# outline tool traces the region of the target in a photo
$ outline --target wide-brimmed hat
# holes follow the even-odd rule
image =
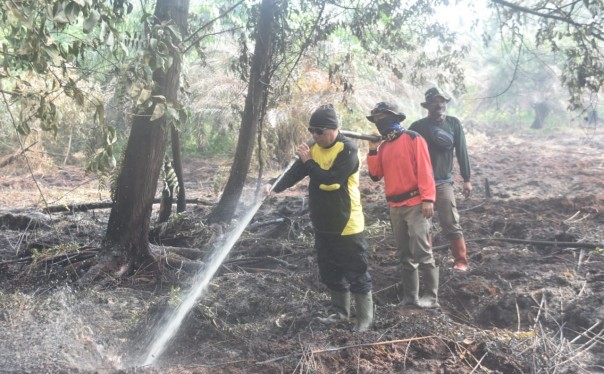
[[[338,128],[339,126],[338,118],[335,109],[332,104],[324,104],[315,110],[312,114],[309,121],[309,125],[312,127],[316,127],[334,129]]]
[[[403,122],[406,118],[405,114],[398,111],[398,107],[394,104],[386,102],[378,102],[371,111],[370,115],[365,117],[372,123],[376,123],[376,116],[380,114],[391,114],[396,117],[398,122]]]
[[[422,107],[427,108],[427,105],[436,97],[440,97],[444,99],[447,104],[451,99],[451,98],[443,94],[435,87],[428,89],[425,93],[425,100],[421,105]]]

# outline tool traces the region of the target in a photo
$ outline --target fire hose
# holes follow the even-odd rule
[[[345,130],[340,130],[340,133],[345,136],[352,138],[366,140],[374,142],[378,142],[381,141],[381,137],[382,136],[365,134],[357,132]]]

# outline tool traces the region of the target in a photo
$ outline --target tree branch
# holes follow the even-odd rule
[[[242,4],[245,0],[241,0],[235,4],[225,11],[213,19],[209,21],[203,25],[183,40],[183,44],[187,42],[197,34],[204,29],[208,27],[221,18],[225,16],[231,12],[237,7]],[[192,43],[193,46],[196,43]],[[190,47],[185,50],[185,51],[189,49]]]
[[[562,16],[550,13],[546,13],[519,5],[503,0],[491,0],[492,2],[503,6],[511,9],[517,12],[530,14],[541,18],[550,19],[556,20],[578,28],[586,27],[594,25],[593,23],[589,24],[585,24],[579,23],[573,20],[570,15],[566,15]],[[595,38],[600,40],[604,40],[604,37],[601,32],[591,32],[590,34]]]
[[[476,239],[467,239],[466,242],[493,241],[501,241],[513,243],[530,244],[546,246],[562,247],[581,248],[595,249],[599,247],[604,247],[603,243],[570,242],[549,241],[535,240],[522,239],[510,238],[478,238]],[[433,250],[449,248],[449,244],[445,244],[443,245],[435,246],[432,248]]]

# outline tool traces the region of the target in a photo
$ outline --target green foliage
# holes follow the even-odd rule
[[[530,38],[534,38],[534,44],[548,47],[552,53],[557,54],[564,57],[563,68],[560,74],[561,83],[567,88],[570,97],[569,109],[573,110],[585,108],[585,93],[598,93],[604,84],[604,52],[603,48],[604,34],[604,1],[598,0],[567,2],[560,0],[538,1],[530,1],[521,6],[502,0],[492,0],[493,7],[497,10],[499,24],[502,31],[510,36],[511,40],[518,45]]]
[[[180,287],[171,286],[169,294],[168,297],[168,302],[167,300],[168,305],[173,307],[178,306],[181,302],[181,291]]]
[[[101,144],[89,143],[89,152],[94,154],[86,170],[88,172],[106,172],[115,168],[116,166],[116,160],[113,147],[117,140],[116,132],[113,127],[108,126],[102,129],[101,135],[98,140]]]
[[[164,161],[164,165],[162,169],[161,178],[164,182],[163,191],[168,193],[170,196],[174,196],[178,194],[179,188],[178,179],[172,164],[167,157]]]
[[[219,120],[212,121],[213,117],[208,119],[198,119],[202,122],[195,126],[188,127],[182,134],[181,140],[183,148],[183,152],[191,156],[201,156],[205,157],[218,156],[232,156],[236,137],[236,133],[232,126],[222,127],[218,126]]]

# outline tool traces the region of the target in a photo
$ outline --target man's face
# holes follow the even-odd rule
[[[428,114],[429,112],[429,117],[434,118],[443,118],[446,112],[447,103],[445,99],[439,96],[435,96],[437,97],[432,98],[430,102],[427,104]]]
[[[338,134],[338,129],[333,129],[318,127],[309,127],[309,132],[311,133],[314,140],[319,146],[325,148],[331,145],[335,140]]]

